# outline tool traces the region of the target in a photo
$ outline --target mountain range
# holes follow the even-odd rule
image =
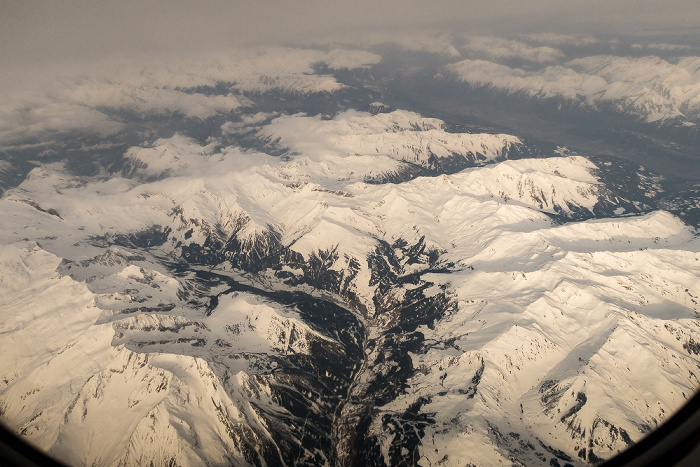
[[[577,465],[596,465],[655,430],[700,387],[700,248],[697,185],[642,166],[625,151],[587,154],[559,134],[545,141],[531,135],[445,117],[450,111],[428,112],[420,96],[409,99],[407,75],[393,76],[382,46],[365,50],[269,50],[240,55],[191,75],[192,64],[176,64],[166,72],[125,73],[119,86],[87,78],[57,95],[58,103],[5,110],[5,116],[23,112],[27,126],[21,134],[4,124],[0,240],[0,420],[24,438],[69,465]],[[413,90],[447,81],[470,94],[485,86],[502,99],[572,99],[583,106],[571,112],[596,112],[637,125],[658,125],[641,152],[667,144],[667,154],[683,152],[692,167],[698,79],[696,59],[624,58],[599,55],[575,59],[552,47],[474,38],[452,41],[455,54],[435,53],[440,75],[412,70]],[[483,59],[515,60],[515,53],[543,68],[537,72]],[[62,108],[74,109],[67,123],[50,118]],[[674,146],[666,136],[679,130],[686,139]],[[429,52],[403,50],[413,58]],[[603,47],[584,40],[579,47]]]

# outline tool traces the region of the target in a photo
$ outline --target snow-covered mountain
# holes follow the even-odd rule
[[[454,132],[437,119],[402,110],[375,114],[351,110],[328,117],[298,114],[251,118],[253,137],[280,157],[225,144],[223,137],[201,142],[180,134],[125,149],[119,173],[75,176],[63,162],[42,164],[0,198],[0,348],[0,418],[12,429],[63,461],[76,465],[319,465],[398,464],[485,465],[516,461],[526,465],[586,465],[610,457],[659,425],[699,388],[700,240],[695,229],[655,204],[662,190],[659,180],[640,168],[621,170],[614,159],[590,158],[561,151],[510,161],[525,143],[506,134]]]
[[[365,37],[364,46],[260,47],[150,61],[113,60],[46,74],[45,87],[38,75],[0,105],[0,422],[69,465],[550,465],[594,465],[629,446],[662,423],[700,388],[700,280],[700,191],[697,172],[700,67],[695,46],[669,37],[608,39],[547,33],[503,38],[459,34]]]

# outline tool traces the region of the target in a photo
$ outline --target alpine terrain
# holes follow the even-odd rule
[[[480,465],[570,466],[595,465],[632,445],[665,421],[700,388],[700,187],[698,178],[700,59],[627,42],[617,43],[554,35],[510,38],[439,36],[408,44],[398,39],[362,48],[266,48],[155,66],[92,69],[2,107],[0,130],[0,421],[17,434],[68,465],[269,465]]]

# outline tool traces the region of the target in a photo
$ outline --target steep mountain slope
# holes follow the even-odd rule
[[[676,250],[691,238],[684,225],[664,213],[618,221],[588,222],[529,232],[505,232],[469,261],[470,267],[442,278],[443,273],[425,276],[436,283],[450,281],[459,310],[430,326],[420,328],[428,344],[411,355],[418,370],[409,382],[414,390],[383,407],[380,413],[400,413],[422,400],[419,414],[429,414],[436,422],[422,425],[425,434],[420,452],[434,463],[443,459],[450,465],[493,463],[495,459],[514,459],[533,466],[555,457],[560,461],[587,460],[594,462],[611,456],[654,427],[698,388],[696,357],[691,344],[698,330],[695,291],[699,257],[695,240],[690,261],[680,259],[689,253]],[[374,431],[381,440],[391,425],[378,416]],[[645,231],[659,232],[659,238],[644,238]],[[480,449],[483,444],[494,446],[494,451]],[[677,269],[677,264],[687,265],[689,270]],[[650,393],[665,394],[650,399]]]
[[[349,111],[328,119],[301,115],[279,116],[257,132],[265,144],[285,150],[283,158],[226,146],[213,138],[204,145],[179,135],[126,151],[127,164],[119,176],[73,176],[59,163],[42,165],[0,199],[2,260],[0,345],[14,357],[0,364],[2,421],[59,458],[74,464],[134,465],[147,463],[292,465],[481,464],[515,461],[528,465],[596,463],[622,449],[659,424],[698,388],[700,243],[695,230],[667,212],[653,209],[661,186],[643,169],[616,171],[615,162],[571,155],[507,161],[521,140],[508,135],[449,133],[441,121],[402,111],[375,114]],[[117,418],[107,434],[102,423]]]
[[[280,406],[280,397],[292,388],[303,398],[304,390],[323,395],[329,388],[304,386],[300,367],[321,368],[323,360],[333,358],[337,367],[354,354],[350,351],[339,353],[337,343],[300,321],[300,315],[258,296],[242,293],[222,299],[211,318],[188,310],[198,318],[197,322],[187,316],[188,311],[173,306],[147,307],[148,298],[160,292],[161,298],[177,301],[183,291],[166,287],[178,281],[125,263],[144,259],[109,250],[94,260],[82,262],[78,267],[89,270],[102,267],[102,273],[87,280],[98,293],[89,292],[86,284],[56,273],[60,259],[33,244],[2,247],[4,273],[3,294],[8,304],[3,306],[3,347],[10,358],[3,362],[2,417],[35,444],[71,465],[139,465],[144,463],[198,465],[204,462],[241,464],[293,462],[293,457],[311,463],[324,462],[324,455],[281,444],[299,430],[308,438],[319,429],[317,420],[302,427],[285,426],[285,421],[296,416]],[[315,399],[316,410],[328,409],[321,400]],[[116,273],[104,276],[105,266],[113,268]],[[146,288],[144,299],[137,288]],[[274,391],[275,384],[285,387]]]

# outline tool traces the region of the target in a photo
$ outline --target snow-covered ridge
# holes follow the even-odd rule
[[[593,217],[597,206],[609,196],[605,188],[591,172],[597,167],[582,156],[508,161],[437,178],[418,178],[408,183],[378,187],[359,182],[367,177],[360,170],[376,170],[377,151],[393,150],[389,142],[396,133],[403,136],[400,148],[407,137],[424,138],[426,147],[432,143],[431,132],[439,132],[437,147],[448,143],[497,155],[504,140],[509,144],[518,140],[507,135],[453,134],[439,130],[440,120],[418,118],[417,114],[394,112],[375,116],[363,113],[344,114],[327,129],[324,121],[309,117],[294,117],[313,127],[307,131],[318,134],[328,130],[331,143],[339,132],[337,128],[354,127],[358,146],[364,153],[348,155],[346,150],[304,152],[289,162],[263,155],[216,147],[214,143],[204,146],[180,136],[156,142],[154,147],[130,148],[126,156],[135,161],[133,172],[147,177],[85,183],[62,179],[61,173],[37,168],[20,188],[8,194],[7,201],[32,198],[43,214],[53,209],[68,225],[53,228],[63,232],[70,224],[81,226],[82,236],[130,247],[165,246],[194,259],[203,248],[223,259],[233,250],[265,256],[285,247],[307,259],[318,251],[339,250],[339,263],[332,267],[339,271],[347,267],[346,256],[366,265],[366,258],[376,247],[376,237],[391,243],[401,238],[413,244],[425,236],[429,247],[449,251],[456,235],[472,222],[466,212],[484,218],[494,216],[488,223],[494,228],[507,220],[533,218],[548,224],[547,214],[572,218]],[[368,308],[373,308],[368,275],[357,276],[359,296]],[[491,235],[484,232],[474,245],[478,245]],[[388,139],[377,147],[377,135]],[[45,191],[47,186],[55,186],[56,194]],[[492,148],[482,142],[497,142]],[[346,177],[354,163],[353,176]]]
[[[74,464],[203,463],[333,464],[381,453],[387,462],[409,454],[439,462],[490,464],[516,457],[529,465],[553,461],[582,465],[615,453],[659,423],[697,389],[700,244],[695,231],[667,212],[633,208],[656,196],[641,172],[627,174],[640,192],[614,193],[604,174],[612,168],[579,155],[503,161],[505,149],[520,142],[512,136],[447,132],[441,121],[402,111],[378,114],[349,111],[328,120],[301,115],[277,117],[258,133],[291,150],[286,159],[226,146],[212,138],[206,145],[179,135],[126,151],[130,164],[120,177],[71,177],[60,163],[35,168],[23,183],[0,198],[3,222],[0,226],[0,343],[12,353],[12,361],[0,364],[0,413],[6,423],[60,458]],[[368,171],[479,154],[491,164],[395,183],[366,183]],[[99,421],[121,415],[109,440],[101,436]],[[363,447],[342,451],[352,439]],[[637,401],[621,398],[631,387]],[[57,316],[65,332],[55,333]]]
[[[331,160],[340,156],[374,156],[380,164],[383,157],[431,167],[440,159],[458,157],[473,161],[493,160],[503,156],[511,146],[520,144],[520,140],[513,136],[501,134],[480,134],[452,133],[445,131],[444,122],[433,118],[425,118],[415,113],[401,110],[373,115],[368,113],[351,110],[339,114],[329,121],[316,116],[295,115],[279,117],[263,128],[260,134],[295,152],[317,161]]]
[[[619,451],[650,430],[695,392],[700,383],[696,376],[697,358],[688,348],[689,336],[697,332],[697,304],[698,243],[681,223],[663,212],[619,223],[615,221],[591,221],[527,233],[506,233],[470,263],[474,269],[464,269],[465,279],[449,276],[465,314],[455,313],[438,324],[436,330],[424,329],[427,338],[450,342],[414,356],[421,371],[412,383],[416,393],[385,407],[390,412],[439,389],[443,392],[423,409],[438,419],[422,453],[437,461],[445,453],[461,462],[488,463],[516,449],[522,462],[537,464],[537,452],[548,457],[547,446],[566,452],[571,460],[595,462]],[[501,446],[491,452],[476,447],[479,442]],[[467,426],[478,426],[473,435],[456,435]],[[660,240],[644,239],[644,231],[657,233]],[[650,386],[662,396],[648,401]],[[533,448],[523,447],[517,439],[532,443]],[[464,451],[457,447],[463,443],[472,446]],[[509,440],[507,433],[521,433]],[[457,397],[458,392],[476,397]],[[679,244],[691,251],[676,250]],[[502,256],[508,250],[515,256]],[[626,233],[615,234],[618,227]]]
[[[110,274],[104,269],[83,283],[55,272],[61,259],[30,243],[1,246],[2,282],[0,286],[4,299],[0,307],[3,331],[0,341],[5,357],[0,367],[0,411],[3,421],[41,448],[70,465],[133,465],[176,462],[183,465],[201,465],[205,463],[258,462],[262,458],[280,461],[269,429],[260,412],[286,413],[273,399],[266,379],[253,376],[260,371],[255,355],[301,355],[310,353],[309,340],[329,342],[328,338],[310,329],[296,314],[247,294],[224,297],[217,312],[207,319],[180,306],[166,315],[138,310],[101,324],[97,317],[106,311],[96,306],[111,288],[123,288],[138,298],[136,305],[143,306],[157,281],[131,280],[138,269],[130,261],[144,262],[145,258],[124,255],[111,250],[75,265],[84,272],[93,271],[96,263],[117,272]],[[171,300],[179,302],[176,290],[159,290]],[[214,360],[237,358],[223,370]],[[275,361],[264,373],[276,368]],[[112,420],[106,432],[105,420]]]

